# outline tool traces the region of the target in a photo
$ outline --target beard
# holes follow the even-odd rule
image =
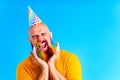
[[[38,42],[36,45],[37,48],[36,49],[37,54],[39,58],[43,59],[44,61],[48,61],[53,55],[55,52],[55,47],[51,39],[51,44],[49,46],[47,40],[43,40],[42,42]]]

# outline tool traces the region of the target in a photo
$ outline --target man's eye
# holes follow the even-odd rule
[[[47,34],[45,33],[41,33],[42,36],[45,36]]]
[[[34,39],[38,37],[37,35],[36,35],[31,37]]]

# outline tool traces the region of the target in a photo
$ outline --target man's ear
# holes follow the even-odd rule
[[[32,45],[32,41],[31,38],[28,38],[28,40]]]
[[[33,45],[31,39],[32,38],[28,38],[29,43],[30,41],[31,47],[33,50]]]
[[[31,39],[29,38],[28,39],[28,40],[31,44]]]

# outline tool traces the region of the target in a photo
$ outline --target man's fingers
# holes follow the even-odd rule
[[[59,42],[57,42],[56,45],[56,57],[58,57],[60,53],[60,49]]]
[[[32,51],[31,50],[30,55],[33,61],[35,60],[35,57]]]
[[[37,57],[36,48],[37,47],[33,47],[33,54],[36,58]]]
[[[30,52],[30,55],[33,59],[33,54],[34,53]]]
[[[36,54],[36,47],[33,47],[33,54]]]
[[[56,48],[59,49],[60,48],[59,43],[58,41],[56,44]]]
[[[33,47],[33,51],[32,54],[33,58],[38,59],[39,58],[36,52],[36,47]]]
[[[31,50],[30,55],[33,57],[34,56],[32,51]]]
[[[37,48],[33,47],[33,51],[31,52],[30,53],[30,54],[32,58],[35,62],[39,62],[37,61],[41,62],[42,60],[37,56],[36,49]]]

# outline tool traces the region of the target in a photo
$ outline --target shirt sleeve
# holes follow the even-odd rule
[[[80,62],[76,55],[71,56],[73,57],[69,57],[69,58],[66,65],[66,75],[65,75],[67,79],[68,80],[82,80],[82,70]]]
[[[27,72],[27,68],[26,68],[22,65],[18,65],[16,72],[16,80],[32,80],[31,75],[30,77],[28,70]]]

